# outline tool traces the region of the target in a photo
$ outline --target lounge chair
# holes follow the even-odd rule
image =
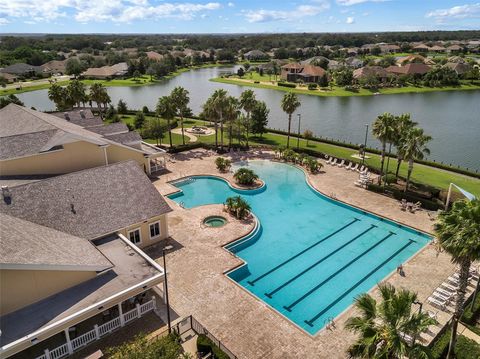
[[[445,310],[447,303],[448,305],[447,301],[438,299],[434,297],[429,297],[427,300],[428,302],[434,306],[443,310]]]
[[[351,168],[352,171],[357,171],[359,165],[357,162],[354,167]]]
[[[330,157],[328,161],[327,160],[327,164],[332,165],[334,163],[335,159],[334,157]]]
[[[345,163],[345,160],[343,160],[338,164],[336,164],[340,167],[343,167]]]
[[[434,291],[437,292],[446,297],[450,297],[455,295],[455,293],[442,288],[443,287],[439,287]]]
[[[442,287],[448,289],[448,290],[453,292],[457,291],[458,287],[458,285],[453,285],[447,282],[443,282],[441,286]]]
[[[360,169],[357,169],[357,172],[362,173],[364,172],[365,168],[365,167],[363,164]]]
[[[352,168],[353,162],[350,162],[347,167],[346,165],[345,168],[346,170],[350,170]]]
[[[435,312],[428,310],[427,311],[428,316],[432,319],[437,320],[438,314],[438,312]]]
[[[336,165],[337,163],[337,158],[335,158],[334,161],[331,162],[331,165]]]

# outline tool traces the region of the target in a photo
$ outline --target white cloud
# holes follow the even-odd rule
[[[0,26],[8,24],[10,22],[5,18],[0,18]]]
[[[426,14],[426,18],[434,18],[441,21],[452,18],[455,19],[471,18],[475,18],[480,17],[480,3],[473,4],[469,4],[460,6],[455,6],[451,8],[447,9],[440,9],[432,11]]]
[[[77,21],[82,23],[111,21],[121,23],[147,19],[154,20],[164,18],[174,18],[186,20],[192,19],[200,12],[215,10],[221,7],[220,3],[216,2],[210,2],[202,4],[190,3],[169,3],[167,2],[156,5],[150,4],[149,0],[57,0],[53,1],[45,0],[0,0],[0,13],[7,18],[29,18],[29,21],[50,21],[58,18],[72,15]]]
[[[354,17],[347,17],[346,22],[348,24],[353,24],[355,22]]]
[[[310,16],[314,16],[328,9],[329,9],[330,5],[328,1],[321,0],[317,1],[314,1],[314,5],[302,5],[298,6],[294,9],[288,11],[280,10],[264,10],[264,9],[253,11],[255,10],[250,10],[245,12],[245,16],[248,22],[254,23],[257,22],[264,22],[282,20],[297,20],[304,17]]]
[[[367,2],[379,2],[390,1],[388,0],[336,0],[337,4],[343,6],[350,6],[359,4]]]
[[[228,2],[227,6],[230,7],[235,7],[235,4],[232,2]]]

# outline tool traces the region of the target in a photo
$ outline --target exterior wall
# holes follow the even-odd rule
[[[89,168],[100,166],[105,164],[104,150],[100,146],[86,142],[81,141],[63,145],[64,149],[47,153],[21,158],[3,161],[0,161],[0,175],[25,175],[48,174],[60,174],[67,173]]]
[[[148,170],[148,163],[149,159],[144,157],[143,153],[120,146],[111,145],[107,147],[107,152],[108,160],[109,164],[129,160],[133,160],[137,161],[144,171],[147,172]]]
[[[27,270],[0,270],[0,291],[2,294],[0,306],[0,315],[4,315],[48,297],[52,295],[81,283],[96,276],[95,271],[67,271]]]
[[[159,242],[160,241],[168,237],[169,235],[168,231],[167,214],[155,217],[153,217],[144,222],[133,225],[123,229],[118,232],[122,234],[129,239],[128,232],[135,229],[140,228],[141,236],[141,242],[137,244],[138,247],[143,248]],[[149,225],[158,221],[160,224],[160,235],[154,238],[150,238],[150,230]]]

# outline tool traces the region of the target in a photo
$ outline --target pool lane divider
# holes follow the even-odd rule
[[[372,246],[351,260],[335,272],[314,287],[296,300],[287,306],[282,307],[291,313],[293,307],[294,307],[316,291],[326,283],[336,276],[355,262],[370,252],[393,235],[397,234],[393,232],[388,232],[390,233]]]
[[[374,228],[377,228],[378,226],[371,224],[369,228],[368,228],[345,243],[333,251],[323,257],[299,273],[273,290],[264,294],[271,299],[273,295],[306,273],[324,261],[337,253],[347,246],[355,241]]]
[[[311,318],[311,319],[303,321],[309,326],[313,327],[313,323],[317,320],[326,312],[343,299],[363,282],[377,271],[404,250],[413,243],[415,243],[415,241],[411,239],[408,239],[408,243],[404,245],[389,257],[373,269],[366,275],[358,281],[349,289],[337,298],[321,311]]]
[[[264,278],[296,258],[305,253],[311,249],[322,243],[333,236],[361,219],[354,217],[354,219],[350,222],[333,232],[328,235],[315,243],[304,249],[293,256],[274,267],[258,277],[250,281],[247,281],[247,283],[253,286],[258,281]]]

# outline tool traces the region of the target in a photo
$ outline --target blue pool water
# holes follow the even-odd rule
[[[246,241],[231,244],[225,247],[246,261],[245,265],[229,273],[229,277],[309,333],[314,334],[324,326],[329,318],[334,318],[349,306],[358,294],[366,292],[429,242],[429,236],[330,199],[313,190],[306,182],[304,172],[292,166],[268,161],[252,161],[234,165],[252,168],[266,183],[265,189],[253,191],[241,191],[241,195],[249,202],[261,225],[258,231]],[[199,177],[176,184],[182,191],[170,197],[188,208],[215,203],[223,203],[227,197],[240,194],[223,180],[210,177]]]

